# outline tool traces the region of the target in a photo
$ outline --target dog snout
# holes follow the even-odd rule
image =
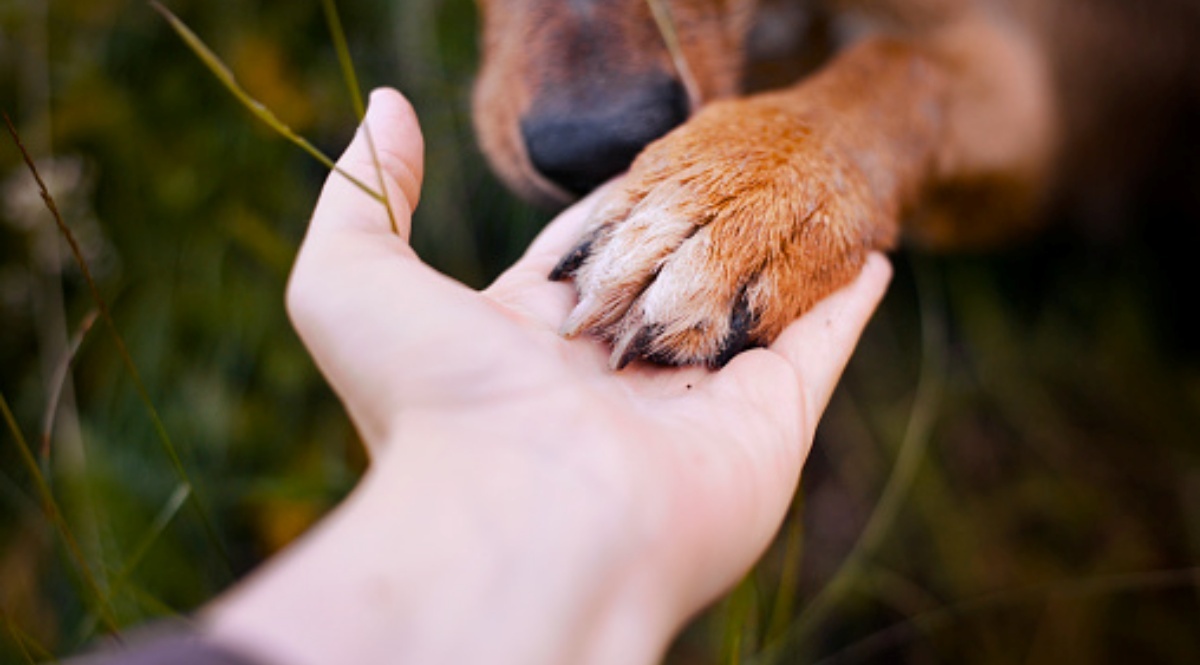
[[[533,111],[521,119],[520,128],[531,163],[542,176],[575,195],[584,195],[626,169],[645,146],[685,121],[689,111],[689,101],[684,87],[674,78],[661,78],[641,85],[625,86],[618,92],[597,100],[595,95],[565,105],[561,103],[534,104]]]

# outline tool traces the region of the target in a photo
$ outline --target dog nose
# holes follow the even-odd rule
[[[660,79],[648,84],[625,87],[620,94],[597,103],[575,102],[560,111],[562,104],[546,103],[555,112],[536,112],[521,119],[520,127],[532,165],[545,177],[573,194],[583,195],[625,170],[644,147],[686,120],[689,106],[686,91],[678,81]],[[534,105],[535,109],[543,105],[540,98]]]

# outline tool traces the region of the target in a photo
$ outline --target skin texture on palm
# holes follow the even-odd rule
[[[891,273],[883,257],[868,258],[862,277],[786,330],[773,346],[740,354],[719,372],[636,363],[620,372],[610,371],[604,344],[557,334],[575,302],[574,288],[545,277],[574,239],[596,199],[586,200],[549,225],[520,261],[481,293],[467,288],[422,263],[406,242],[422,176],[422,138],[410,106],[394,91],[375,93],[368,116],[401,233],[393,234],[380,204],[337,175],[328,180],[291,277],[287,304],[298,332],[354,420],[372,456],[372,465],[356,492],[312,533],[207,611],[204,624],[210,637],[269,663],[378,662],[653,663],[685,620],[737,580],[768,545],[790,501],[818,419],[866,320],[881,296]],[[377,180],[362,130],[339,164],[368,183]]]

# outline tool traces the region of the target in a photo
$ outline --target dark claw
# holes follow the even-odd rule
[[[618,371],[622,369],[632,361],[640,357],[646,357],[651,342],[661,331],[661,326],[644,326],[638,330],[632,339],[626,338],[623,348],[619,345],[622,343],[618,341],[618,346],[614,351],[615,362],[612,363],[612,368]]]
[[[675,358],[671,352],[667,350],[656,350],[645,354],[643,358],[646,362],[664,366],[678,366],[680,363]]]
[[[594,241],[594,236],[590,236],[582,241],[573,249],[563,257],[550,273],[548,277],[551,281],[558,281],[573,276],[589,255]]]
[[[741,351],[761,345],[759,341],[751,339],[750,332],[758,323],[758,316],[750,309],[743,289],[732,312],[729,333],[722,343],[721,350],[711,361],[712,368],[718,368],[722,367]]]

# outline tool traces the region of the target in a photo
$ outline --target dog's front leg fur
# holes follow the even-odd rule
[[[667,363],[721,365],[742,348],[770,343],[785,325],[857,275],[869,251],[891,249],[910,210],[942,187],[979,181],[1024,182],[1023,174],[1042,158],[996,134],[1021,121],[1022,109],[1010,110],[1001,88],[1012,76],[990,70],[996,54],[972,49],[993,47],[974,35],[947,30],[944,37],[914,39],[872,38],[847,51],[822,71],[789,90],[712,104],[640,154],[622,184],[598,207],[583,238],[551,276],[574,278],[581,301],[564,326],[564,334],[593,333],[614,343],[614,368],[640,357]],[[945,241],[947,215],[933,212],[920,215],[934,240]],[[1018,105],[1040,108],[1039,103],[1022,99]]]

